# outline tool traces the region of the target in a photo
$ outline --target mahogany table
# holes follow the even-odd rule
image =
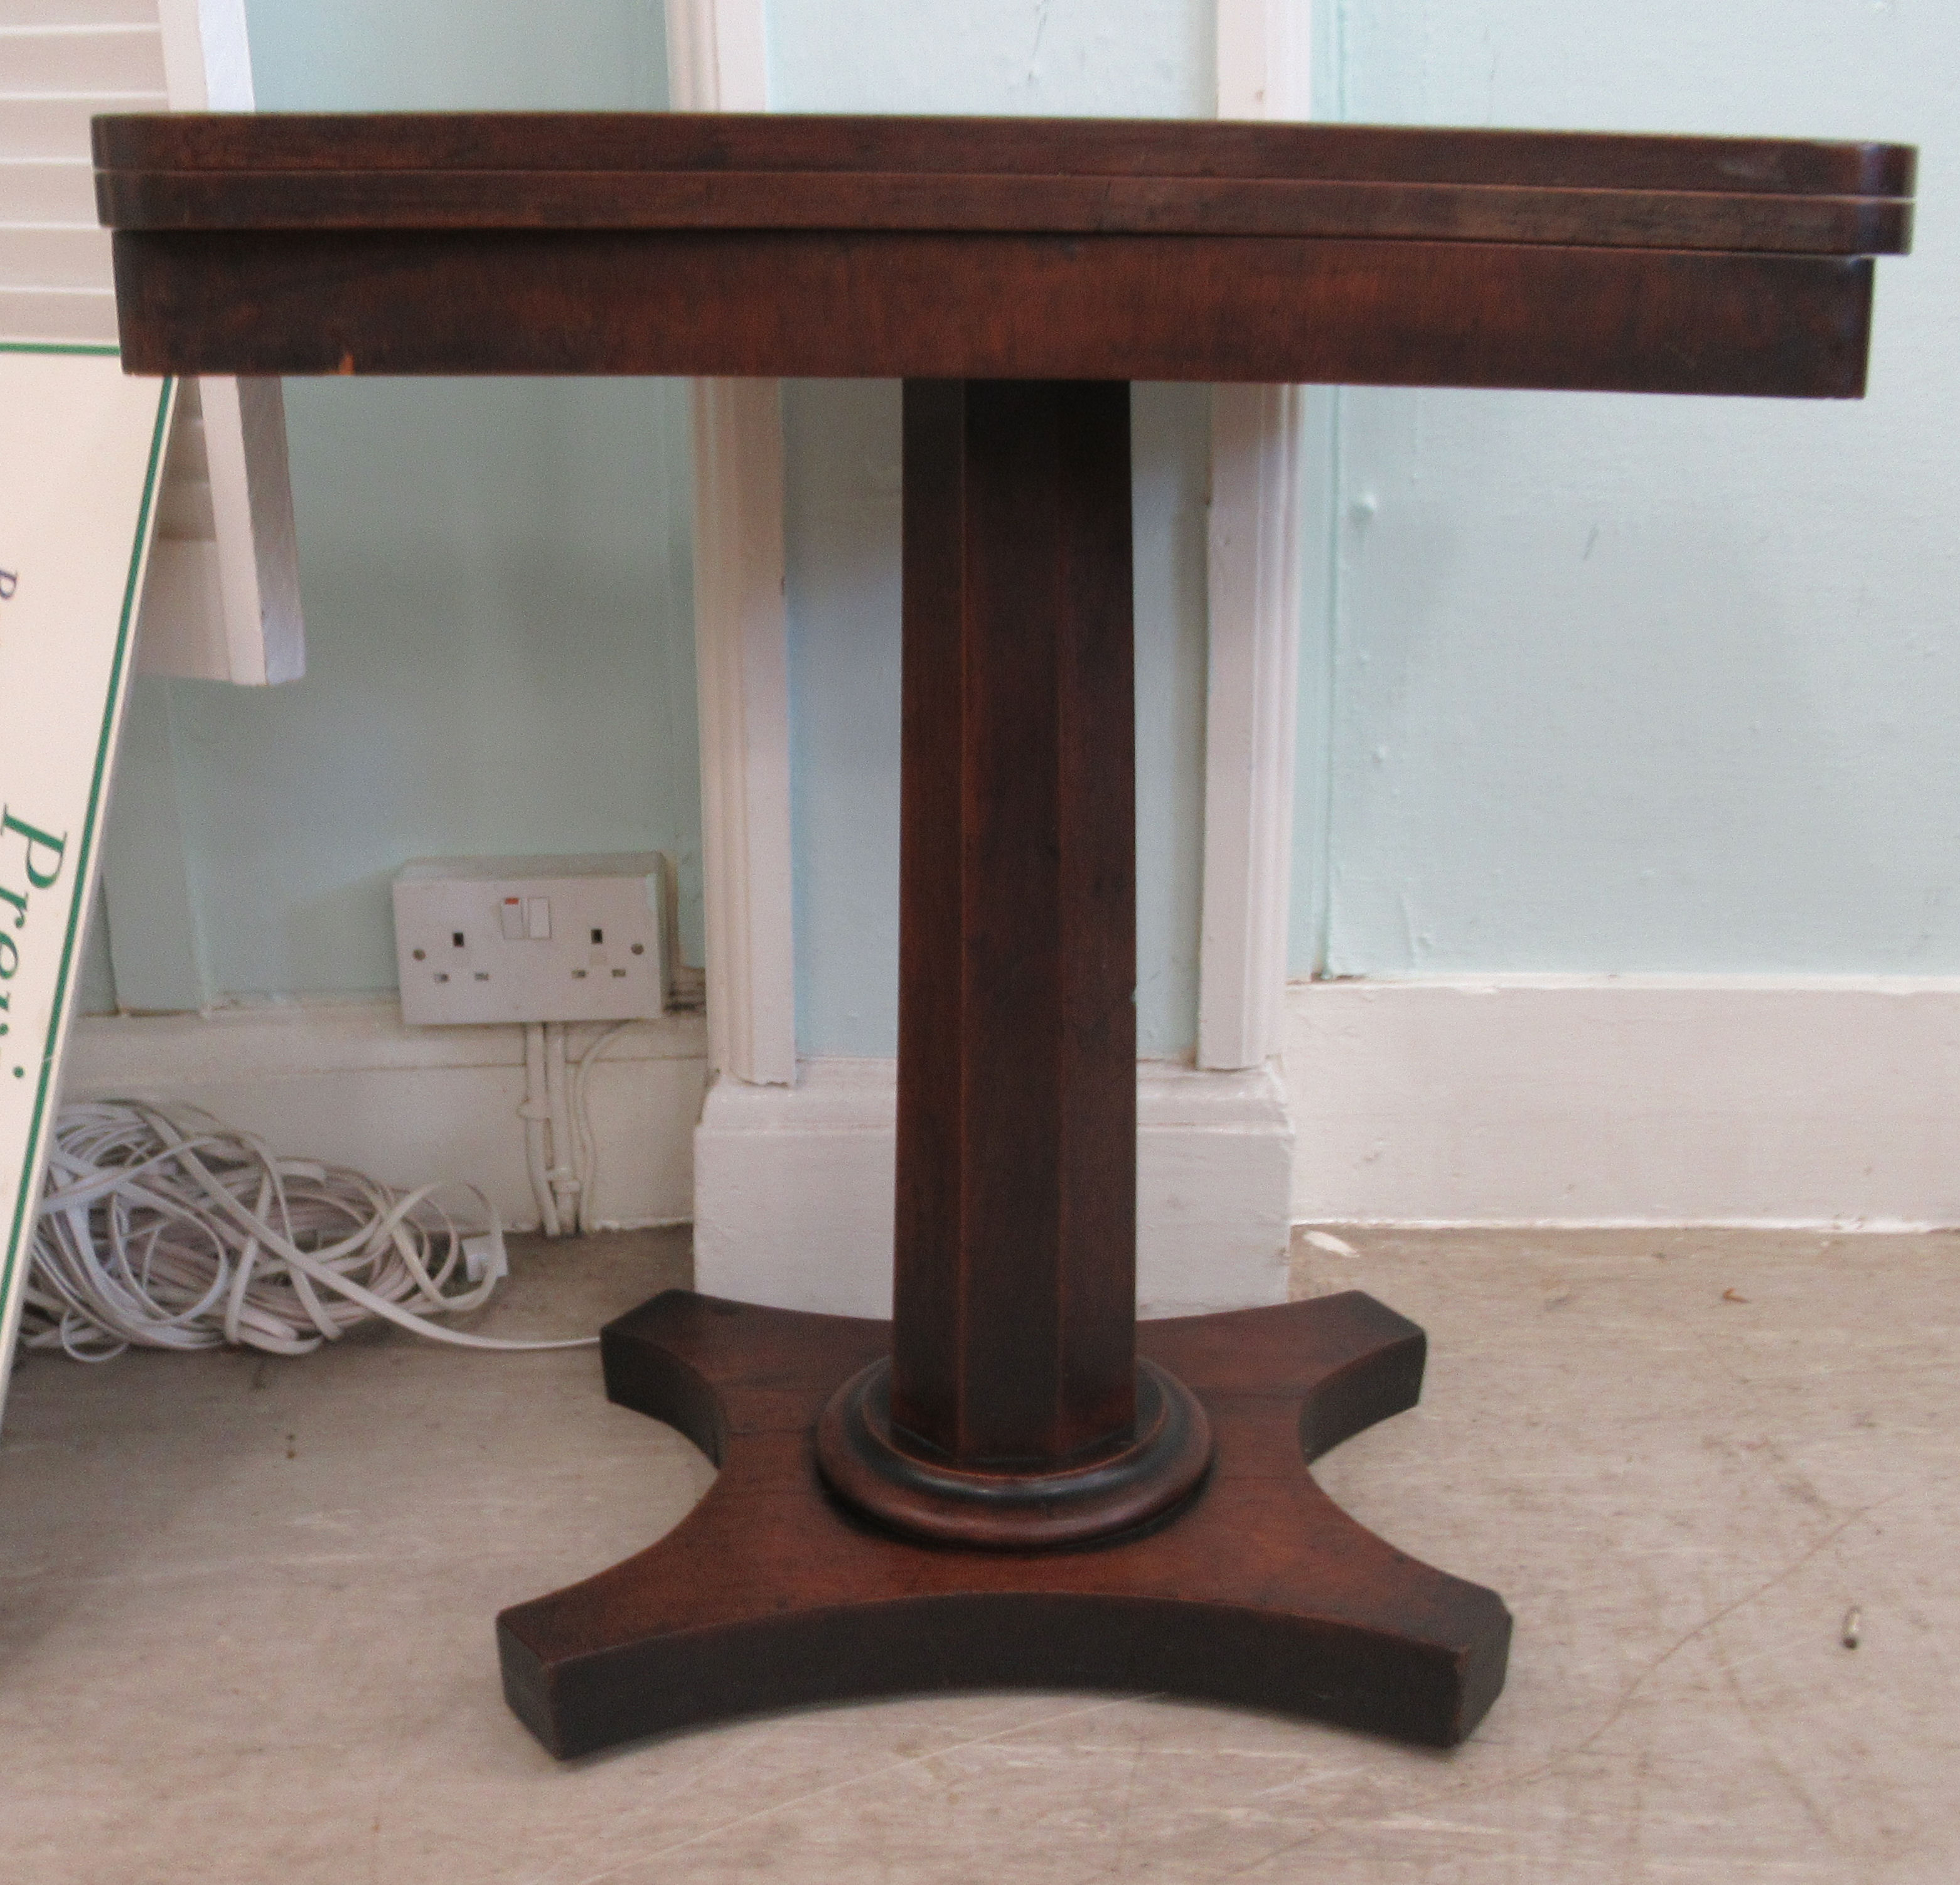
[[[507,1697],[558,1755],[741,1712],[822,1699],[1002,1683],[1136,1688],[1261,1705],[1446,1745],[1470,1731],[1502,1686],[1511,1623],[1496,1594],[1415,1562],[1353,1523],[1316,1487],[1306,1462],[1418,1397],[1424,1334],[1365,1294],[1138,1326],[1134,1316],[1134,914],[1129,380],[1308,381],[1839,397],[1863,392],[1875,255],[1907,247],[1914,154],[1881,145],[1211,123],[711,116],[114,117],[97,121],[99,203],[113,237],[124,363],[136,373],[899,376],[905,383],[901,977],[895,1313],[890,1325],[666,1293],[603,1331],[607,1393],[684,1431],[721,1467],[709,1495],[671,1534],[609,1571],[498,1619]]]

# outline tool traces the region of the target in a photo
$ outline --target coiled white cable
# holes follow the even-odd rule
[[[375,1316],[430,1338],[471,1348],[510,1350],[586,1346],[597,1337],[517,1341],[471,1334],[428,1320],[481,1308],[505,1270],[502,1228],[495,1207],[473,1187],[431,1184],[403,1194],[348,1168],[276,1156],[256,1136],[229,1128],[191,1107],[110,1100],[65,1106],[58,1115],[26,1292],[20,1341],[27,1348],[60,1348],[78,1360],[105,1361],[134,1346],[195,1350],[233,1343],[281,1354],[304,1354]],[[487,1219],[488,1263],[482,1280],[472,1282],[463,1240],[472,1232],[434,1200],[446,1190],[467,1193]]]

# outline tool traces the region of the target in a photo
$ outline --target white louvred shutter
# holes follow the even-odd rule
[[[99,112],[252,108],[243,0],[0,0],[0,339],[113,344],[116,335],[109,235],[96,224],[89,122]],[[278,380],[205,378],[181,389],[142,618],[139,665],[145,672],[261,685],[298,677],[304,663],[283,413]]]

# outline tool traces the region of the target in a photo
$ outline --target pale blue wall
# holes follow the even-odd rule
[[[799,1040],[804,1053],[884,1056],[896,1051],[899,682],[899,399],[896,384],[803,382],[785,388]],[[772,107],[793,110],[1205,116],[1213,110],[1211,0],[769,0]],[[1182,1053],[1195,1040],[1202,825],[1204,505],[1208,480],[1208,397],[1204,388],[1147,386],[1134,399],[1138,622],[1139,1041],[1146,1054]]]
[[[672,384],[399,381],[287,386],[310,660],[305,681],[266,695],[178,682],[168,688],[197,911],[213,985],[226,993],[387,987],[394,980],[385,885],[400,858],[418,853],[660,847],[681,856],[689,953],[699,949],[698,849],[682,405]],[[893,1051],[896,1001],[898,443],[896,387],[803,383],[786,387],[800,1032],[807,1052],[880,1054]],[[1029,0],[997,6],[777,0],[768,14],[775,108],[1206,116],[1212,87],[1209,0]],[[265,109],[657,105],[665,94],[659,8],[610,0],[548,7],[253,0],[250,18],[259,103]],[[1141,1037],[1147,1052],[1182,1052],[1195,1033],[1201,819],[1206,397],[1201,389],[1144,387],[1137,395]]]
[[[304,680],[268,691],[177,682],[168,686],[192,885],[212,986],[221,993],[382,989],[395,984],[387,879],[409,856],[661,848],[681,863],[684,948],[700,960],[699,843],[684,389],[673,381],[402,380],[288,382],[286,390],[309,669]],[[508,5],[488,0],[252,0],[250,17],[258,101],[264,109],[659,107],[665,100],[664,24],[657,0]]]
[[[1461,969],[1952,971],[1960,967],[1955,594],[1960,504],[1951,469],[1960,395],[1960,243],[1955,234],[1960,9],[1923,0],[1321,0],[1316,78],[1323,113],[1361,119],[1898,137],[1925,146],[1919,253],[1881,266],[1872,398],[1854,405],[1354,390],[1314,396],[1293,951],[1295,970],[1384,974]],[[387,987],[393,981],[384,882],[415,852],[654,845],[681,853],[699,940],[683,412],[670,384],[399,382],[288,386],[311,673],[287,690],[170,688],[195,888],[215,983],[232,991]],[[787,391],[800,1001],[810,1051],[889,1052],[895,984],[897,434],[895,389],[803,383]],[[778,107],[1205,114],[1212,86],[1208,1],[772,0],[772,83]],[[636,0],[544,7],[254,0],[255,62],[265,105],[657,104],[664,92],[658,8]],[[1195,1003],[1202,757],[1204,393],[1149,388],[1138,406],[1141,1020],[1150,1051],[1188,1045]]]
[[[1884,138],[1923,145],[1917,254],[1880,264],[1870,398],[1848,404],[1350,389],[1338,396],[1331,584],[1322,567],[1307,621],[1293,968],[1377,975],[1452,971],[1952,972],[1960,968],[1960,637],[1953,632],[1960,573],[1960,9],[1943,0],[1323,0],[1323,103],[1351,119]]]

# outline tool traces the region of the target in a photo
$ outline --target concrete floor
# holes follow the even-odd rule
[[[497,1609],[609,1562],[676,1521],[711,1474],[671,1432],[603,1403],[591,1352],[511,1356],[452,1353],[385,1331],[304,1360],[137,1354],[100,1368],[25,1357],[0,1444],[0,1880],[46,1884],[680,1885],[764,1879],[930,1885],[1118,1880],[1332,1885],[1626,1885],[1631,1880],[1949,1885],[1960,1875],[1960,1581],[1954,1578],[1960,1239],[1705,1233],[1347,1233],[1354,1257],[1300,1245],[1300,1292],[1363,1286],[1428,1327],[1432,1351],[1427,1400],[1323,1461],[1321,1478],[1357,1517],[1416,1554],[1503,1591],[1518,1619],[1509,1690],[1468,1746],[1445,1756],[1274,1718],[1138,1697],[1060,1693],[925,1699],[803,1712],[647,1743],[558,1767],[502,1708],[490,1629]],[[532,1254],[480,1326],[506,1333],[586,1327],[686,1273],[685,1239],[656,1233]],[[1855,1604],[1863,1645],[1839,1642]]]

